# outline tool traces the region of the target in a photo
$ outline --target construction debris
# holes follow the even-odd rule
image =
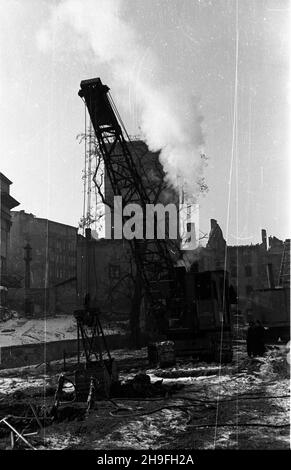
[[[24,442],[30,449],[35,450],[36,450],[27,440],[24,436],[26,436],[20,433],[8,422],[8,418],[4,418],[0,420],[0,424],[3,423],[11,430],[11,448],[14,449],[15,443],[14,434]]]
[[[141,397],[139,398],[154,397],[168,397],[182,388],[183,388],[183,385],[179,384],[164,385],[163,380],[158,380],[152,383],[150,376],[145,373],[139,373],[132,378],[123,382],[118,382],[114,383],[111,389],[111,397],[121,397],[134,398]]]
[[[262,358],[249,359],[246,354],[245,343],[238,343],[235,350],[235,362],[219,369],[215,364],[182,362],[177,362],[176,366],[166,369],[150,369],[146,360],[147,351],[143,349],[144,359],[142,364],[141,351],[111,352],[118,365],[120,378],[111,388],[109,399],[96,394],[94,381],[90,381],[86,400],[78,402],[74,398],[74,387],[65,381],[60,399],[53,416],[49,413],[58,398],[58,370],[62,362],[54,364],[48,375],[44,376],[35,368],[22,374],[20,370],[1,371],[0,398],[0,415],[13,429],[4,422],[0,422],[0,448],[31,448],[17,435],[20,434],[35,449],[107,449],[185,448],[212,449],[216,432],[216,448],[289,448],[289,425],[290,388],[286,358],[287,347],[277,346],[268,350]],[[10,384],[8,389],[4,382],[11,383],[12,373],[18,380],[19,394],[15,394]],[[132,368],[135,356],[144,368],[133,373]],[[28,380],[31,388],[26,388]]]
[[[176,361],[175,345],[173,341],[165,341],[161,342],[151,343],[148,346],[148,357],[150,365],[154,366],[165,367],[169,367],[175,365]]]

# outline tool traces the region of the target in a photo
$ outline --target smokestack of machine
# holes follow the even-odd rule
[[[266,251],[267,249],[267,234],[265,229],[262,229],[261,232],[262,238],[262,242],[263,246],[265,249]]]

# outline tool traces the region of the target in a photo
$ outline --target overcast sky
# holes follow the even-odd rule
[[[140,47],[147,52],[139,64],[139,74],[149,74],[147,57],[153,55],[158,68],[159,82],[162,88],[177,82],[185,96],[195,95],[199,103],[199,111],[203,117],[202,127],[205,144],[205,152],[209,159],[205,175],[210,191],[200,202],[200,227],[205,232],[209,232],[209,218],[218,219],[229,244],[255,243],[259,241],[261,228],[266,228],[268,233],[283,238],[290,237],[290,210],[288,206],[288,190],[290,175],[288,156],[288,116],[289,40],[289,0],[123,0],[120,9],[122,20],[136,33]],[[84,130],[84,106],[78,94],[80,80],[100,76],[111,88],[111,92],[130,134],[139,133],[139,115],[134,96],[129,102],[119,95],[120,90],[110,64],[100,60],[80,32],[62,18],[61,2],[52,0],[0,0],[1,77],[1,150],[0,171],[13,181],[10,193],[22,203],[19,208],[38,216],[77,226],[82,213],[82,189],[83,147],[76,141],[76,135]],[[234,103],[236,67],[237,65],[237,108]],[[96,0],[94,6],[97,15],[102,3]],[[48,47],[44,44],[48,34],[53,47]],[[85,9],[86,0],[80,2]],[[122,44],[122,38],[115,37]]]

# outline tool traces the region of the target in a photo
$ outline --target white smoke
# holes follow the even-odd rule
[[[159,76],[160,68],[157,59],[149,48],[143,47],[138,34],[125,20],[122,16],[123,0],[65,0],[58,4],[52,6],[51,15],[46,25],[38,31],[37,38],[39,46],[44,50],[56,45],[56,36],[66,38],[66,43],[63,47],[67,47],[69,30],[77,36],[77,48],[86,49],[90,47],[96,58],[96,63],[103,63],[109,66],[115,84],[108,83],[109,87],[114,89],[113,96],[118,96],[117,103],[126,104],[129,93],[138,108],[140,125],[145,140],[152,151],[161,151],[160,159],[167,177],[172,185],[177,186],[177,177],[184,182],[188,194],[197,194],[199,188],[197,182],[203,171],[203,162],[201,158],[204,142],[201,127],[201,119],[194,98],[184,89],[160,82]],[[70,40],[72,47],[76,47],[76,41]],[[143,67],[143,63],[146,58],[147,68]]]

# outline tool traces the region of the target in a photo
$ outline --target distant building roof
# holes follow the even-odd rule
[[[33,218],[39,221],[45,222],[53,224],[57,224],[62,226],[72,228],[76,230],[78,229],[78,227],[66,224],[59,222],[54,221],[49,219],[38,217],[31,213],[27,213],[23,210],[17,211],[17,210],[15,211],[11,211],[11,214],[12,216],[20,214],[25,216]]]
[[[15,207],[16,207],[21,204],[8,193],[3,191],[1,191],[1,203],[4,203],[8,208],[10,210]]]

